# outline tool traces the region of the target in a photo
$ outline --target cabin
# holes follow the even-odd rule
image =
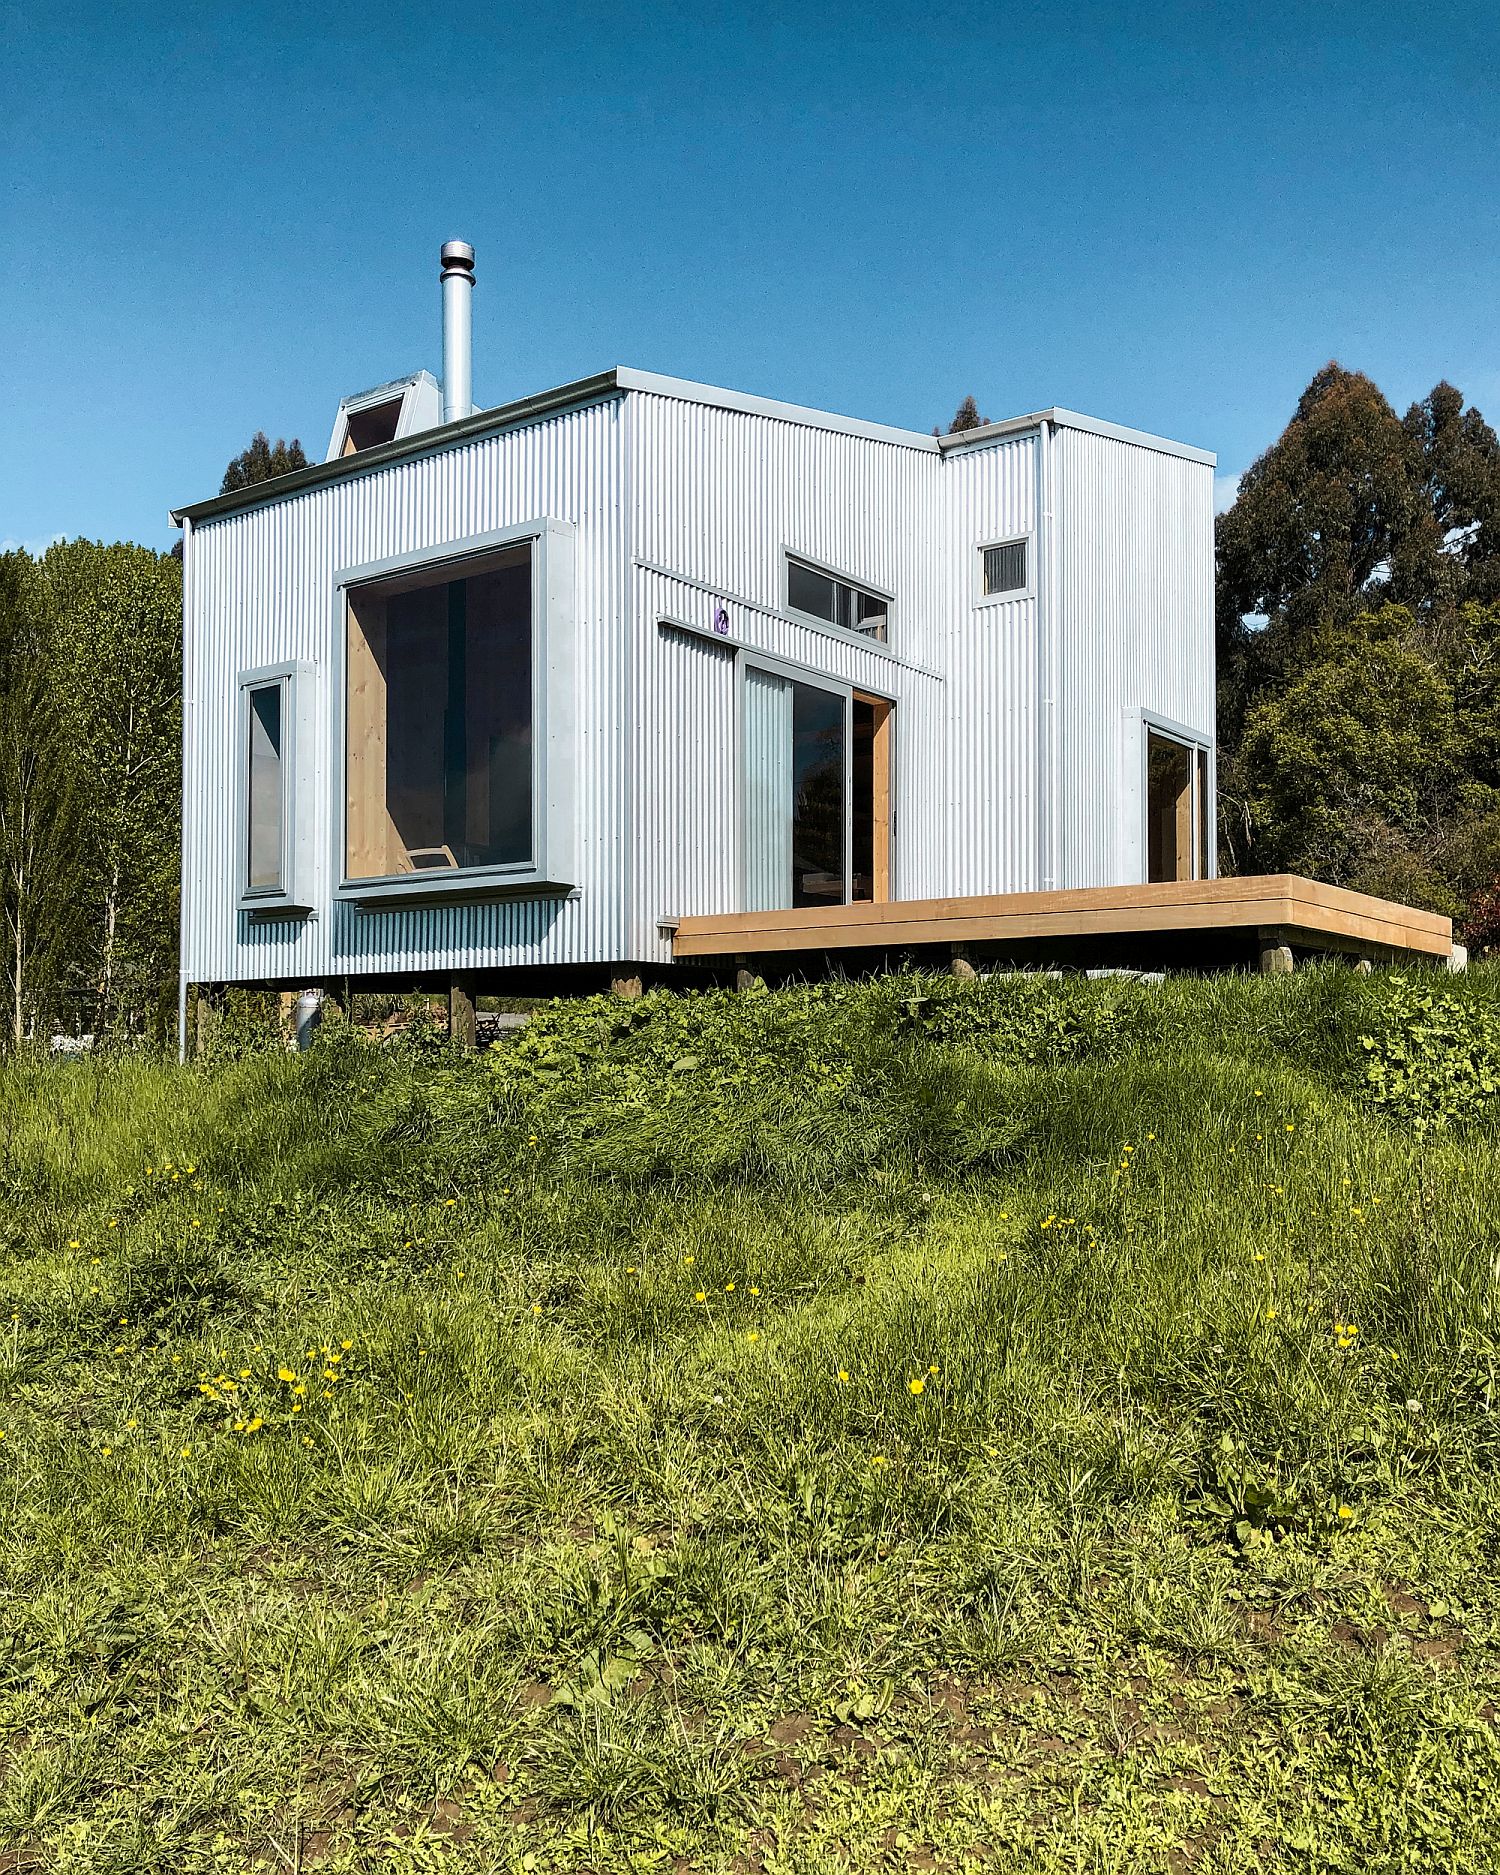
[[[1024,957],[1091,938],[1178,939],[1231,929],[1260,943],[1302,927],[1286,882],[1253,904],[1214,872],[1213,454],[1056,407],[943,438],[621,367],[486,410],[471,402],[472,248],[442,249],[443,384],[423,371],[340,402],[325,462],[175,511],[184,539],[184,820],[181,984],[189,986],[542,992],[786,966],[806,968],[989,944]],[[1396,924],[1333,935],[1344,947],[1403,948]],[[1429,920],[1432,955],[1452,942]]]

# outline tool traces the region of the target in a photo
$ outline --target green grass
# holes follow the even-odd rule
[[[1280,980],[953,985],[900,979],[862,988],[546,1009],[508,1052],[462,1061],[419,1034],[385,1051],[334,1031],[308,1058],[262,1055],[199,1070],[132,1060],[0,1068],[0,1870],[761,1871],[1493,1871],[1500,1834],[1500,1416],[1496,1290],[1500,1145],[1487,1102],[1495,976],[1437,988],[1442,1049],[1425,1046],[1420,987],[1328,970]],[[1366,1079],[1370,1056],[1429,1065],[1455,1124],[1420,1131],[1420,1080]]]

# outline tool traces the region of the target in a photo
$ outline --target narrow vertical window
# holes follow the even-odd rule
[[[278,892],[283,890],[285,835],[283,737],[283,685],[276,683],[250,689],[248,696],[247,806],[247,889],[251,892]]]
[[[845,902],[845,765],[846,713],[844,696],[813,686],[793,683],[792,734],[793,822],[792,827],[793,907]]]
[[[1196,753],[1196,781],[1198,842],[1196,876],[1202,878],[1210,878],[1212,871],[1214,829],[1210,819],[1208,755],[1206,750],[1200,748]]]

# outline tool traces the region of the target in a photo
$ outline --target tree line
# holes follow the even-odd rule
[[[1246,473],[1216,532],[1220,860],[1222,871],[1294,871],[1449,913],[1472,945],[1500,949],[1500,442],[1483,416],[1446,382],[1399,416],[1371,379],[1331,362],[1311,380],[1282,435]],[[166,1038],[175,1017],[181,772],[181,574],[177,554],[75,539],[42,554],[0,553],[0,1037],[13,1046],[58,1025],[99,1037]],[[222,488],[241,488],[304,465],[301,446],[258,435],[226,468]],[[968,397],[949,426],[959,432],[985,421]]]
[[[53,546],[38,558],[21,551],[0,554],[0,995],[0,1042],[14,1047],[58,1029],[106,1039],[166,1041],[175,1026],[181,818],[181,556],[127,543],[107,545],[80,539]],[[224,472],[223,489],[239,488],[306,464],[300,445],[257,436]]]

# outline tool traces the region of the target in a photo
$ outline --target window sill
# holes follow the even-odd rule
[[[259,920],[299,920],[315,916],[313,907],[300,898],[274,894],[259,893],[241,895],[237,902],[238,912]]]
[[[458,870],[405,874],[367,880],[342,881],[336,897],[365,910],[400,909],[410,906],[521,898],[566,897],[575,889],[572,885],[547,879],[536,871]]]

